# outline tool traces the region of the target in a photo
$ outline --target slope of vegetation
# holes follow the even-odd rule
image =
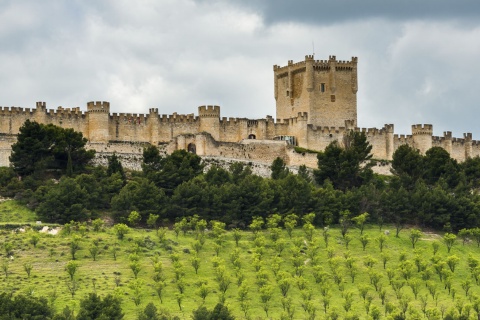
[[[11,223],[13,224],[18,223],[34,223],[37,219],[36,213],[27,208],[23,205],[14,200],[9,200],[5,201],[0,201],[0,224]]]
[[[316,229],[307,221],[298,229],[291,229],[296,221],[292,216],[280,223],[279,216],[273,216],[266,222],[268,229],[261,229],[263,220],[257,219],[251,226],[251,231],[225,231],[222,223],[214,222],[207,227],[204,220],[192,219],[179,221],[172,229],[146,230],[125,228],[128,232],[119,240],[118,233],[121,227],[94,230],[101,226],[97,220],[92,227],[81,224],[67,224],[61,235],[53,236],[31,231],[24,233],[2,232],[3,246],[2,279],[4,291],[47,297],[58,312],[66,306],[78,312],[79,300],[94,291],[101,296],[111,294],[121,299],[126,320],[134,318],[151,302],[181,319],[190,319],[193,311],[203,305],[211,309],[219,302],[227,305],[237,319],[324,319],[328,317],[342,319],[383,319],[387,316],[405,316],[409,319],[439,319],[449,314],[460,320],[460,314],[473,318],[478,314],[480,306],[480,250],[475,242],[455,241],[449,253],[443,237],[435,234],[423,234],[413,230],[402,230],[398,238],[392,233],[388,235],[373,226],[367,226],[363,232],[346,225],[346,234],[342,236],[344,228]],[[286,229],[279,229],[280,224],[285,225]]]

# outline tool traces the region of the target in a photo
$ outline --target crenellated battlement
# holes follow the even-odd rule
[[[206,105],[202,106],[199,106],[198,109],[199,117],[206,118],[220,118],[220,108],[219,106],[211,105],[204,106]]]
[[[30,114],[34,111],[29,108],[13,107],[0,107],[0,115],[8,116],[11,115],[19,115],[21,114],[28,115]]]
[[[149,110],[149,114],[158,115],[158,108],[150,108]]]
[[[39,110],[46,110],[46,102],[36,102],[36,109]]]
[[[412,135],[432,135],[433,133],[433,125],[429,124],[415,124],[417,125],[412,125]]]
[[[87,110],[90,114],[90,112],[97,113],[109,113],[110,111],[110,103],[105,101],[95,101],[97,102],[92,101],[87,103]]]
[[[162,114],[159,118],[160,122],[165,123],[173,123],[180,122],[178,123],[189,122],[194,122],[198,120],[198,117],[195,117],[193,113],[191,114],[180,114],[174,113],[170,115]]]

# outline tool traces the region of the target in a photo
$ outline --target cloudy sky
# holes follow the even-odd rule
[[[374,0],[295,0],[138,0],[134,1],[120,0],[1,0],[0,8],[0,106],[34,107],[36,101],[46,101],[49,108],[79,106],[84,110],[87,101],[98,100],[111,101],[111,112],[148,113],[148,108],[157,107],[161,113],[196,113],[198,105],[215,104],[222,106],[222,116],[261,118],[275,114],[272,64],[286,65],[288,60],[301,61],[305,55],[315,53],[316,59],[327,59],[329,55],[336,55],[337,59],[348,60],[357,55],[359,59],[358,123],[362,127],[381,127],[386,123],[394,123],[396,133],[410,133],[410,125],[416,123],[432,123],[437,136],[448,130],[459,138],[465,132],[473,132],[474,138],[480,139],[479,115],[480,71],[480,0],[408,0],[396,1]]]

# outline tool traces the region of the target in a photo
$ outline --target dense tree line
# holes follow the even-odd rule
[[[287,169],[283,160],[279,158],[272,162],[272,178],[263,178],[252,174],[249,165],[234,163],[227,169],[212,165],[205,173],[200,157],[180,149],[163,158],[155,146],[144,149],[142,171],[125,173],[116,155],[110,157],[108,167],[87,168],[84,162],[77,162],[77,152],[84,161],[90,152],[83,149],[63,147],[63,159],[71,157],[74,170],[69,173],[65,164],[60,181],[38,178],[48,167],[61,166],[55,161],[57,152],[45,142],[51,135],[31,137],[27,132],[60,132],[54,127],[25,123],[21,135],[12,155],[13,168],[3,168],[0,177],[0,193],[7,196],[14,196],[36,210],[40,218],[46,221],[66,223],[71,220],[82,221],[95,218],[104,212],[110,212],[117,222],[128,223],[128,216],[133,211],[139,212],[140,224],[146,224],[151,214],[172,222],[187,216],[197,215],[205,219],[222,221],[231,227],[246,227],[254,217],[266,217],[275,213],[282,215],[294,213],[300,216],[315,212],[315,225],[322,226],[339,223],[341,212],[348,210],[353,217],[368,211],[370,223],[391,223],[401,229],[406,223],[450,231],[479,226],[480,212],[478,189],[480,185],[480,157],[472,158],[462,163],[456,163],[443,148],[433,147],[423,155],[407,145],[399,147],[394,154],[392,164],[392,176],[379,176],[372,172],[371,148],[363,133],[350,132],[341,144],[334,142],[318,155],[319,168],[312,173],[303,166],[296,175]],[[39,149],[40,163],[32,164],[21,157],[19,150]],[[66,155],[65,150],[71,150],[71,156]],[[22,138],[22,134],[30,138]]]

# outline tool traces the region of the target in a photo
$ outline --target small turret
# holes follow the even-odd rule
[[[472,139],[472,133],[464,133],[465,149],[465,160],[472,157],[472,153],[473,149],[472,144],[473,146]]]
[[[108,142],[110,137],[109,136],[109,124],[110,102],[103,102],[99,101],[95,102],[87,102],[88,122],[88,138],[92,143],[99,142]]]
[[[205,132],[210,133],[214,139],[218,141],[220,136],[220,106],[213,106],[200,106],[198,109],[199,115],[200,125],[199,132]]]
[[[419,150],[421,154],[425,154],[427,150],[429,150],[432,146],[433,126],[430,124],[418,124],[416,125],[412,125],[412,135],[413,139],[414,147]]]

